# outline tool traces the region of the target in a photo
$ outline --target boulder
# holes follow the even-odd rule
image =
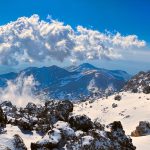
[[[115,103],[113,103],[112,106],[112,108],[116,108],[118,105]]]
[[[143,93],[148,94],[150,94],[150,86],[148,85],[147,87],[146,85],[143,89]]]
[[[133,132],[131,132],[131,136],[137,137],[141,136],[144,136],[150,134],[150,123],[146,121],[140,121],[139,124]]]
[[[52,149],[56,147],[57,147],[57,146],[61,140],[62,138],[61,131],[55,128],[49,131],[48,132],[41,140],[35,143],[31,143],[31,150],[35,150],[43,148],[41,149],[43,149],[47,148],[45,149]]]
[[[116,95],[114,98],[114,100],[116,100],[120,101],[121,100],[121,96],[120,95]]]
[[[77,130],[81,130],[86,132],[87,131],[90,129],[91,129],[95,126],[94,125],[90,118],[85,115],[75,115],[77,116],[72,116],[69,118],[69,122],[71,126],[72,127],[76,129]]]
[[[21,137],[17,134],[16,134],[12,137],[14,137],[13,142],[14,146],[16,150],[27,150],[27,148],[24,143]]]

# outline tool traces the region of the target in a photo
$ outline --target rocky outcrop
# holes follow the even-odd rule
[[[71,128],[69,123],[61,121],[58,121],[55,125],[54,123],[53,129],[49,131],[48,132],[40,141],[31,144],[31,150],[36,150],[41,148],[46,149],[52,149],[56,148],[57,149],[61,149],[65,148],[67,150],[75,150],[73,149],[82,150],[97,150],[116,149],[121,150],[124,149],[129,150],[133,150],[137,149],[133,146],[132,141],[129,137],[126,136],[124,131],[120,122],[113,122],[110,126],[110,132],[103,130],[98,129],[94,127],[90,128],[84,132],[82,130],[74,129]],[[77,121],[78,123],[78,120],[74,120],[74,122]]]
[[[136,75],[131,78],[126,84],[123,89],[126,91],[130,91],[134,93],[142,92],[146,94],[149,94],[150,92],[150,71],[146,72],[142,72],[144,71],[140,72]]]
[[[105,131],[105,126],[96,120],[93,122],[90,118],[85,115],[73,115],[69,114],[73,111],[73,103],[69,101],[47,101],[44,106],[38,105],[33,104],[35,103],[28,103],[25,108],[17,108],[9,102],[8,101],[1,103],[0,112],[0,118],[2,123],[4,124],[8,123],[12,125],[18,126],[23,132],[29,130],[31,134],[35,129],[37,132],[44,133],[41,135],[44,135],[41,139],[36,142],[31,143],[31,150],[37,150],[41,149],[46,150],[50,149],[53,150],[55,149],[60,150],[65,148],[67,150],[103,150],[110,149],[125,150],[123,149],[130,150],[134,150],[135,148],[132,143],[132,141],[129,137],[125,135],[121,122],[114,122],[109,125],[110,131]],[[25,150],[27,149],[23,141],[19,135],[15,135],[13,138],[13,146],[17,150]],[[7,122],[6,115],[8,119]]]
[[[44,106],[38,105],[33,104],[35,103],[28,103],[25,108],[17,108],[9,101],[5,101],[1,103],[0,112],[0,118],[1,124],[6,124],[7,120],[6,119],[6,115],[8,119],[8,123],[14,125],[18,126],[21,130],[28,130],[32,131],[34,129],[39,132],[45,133],[49,130],[50,130],[52,125],[56,123],[58,121],[67,121],[70,113],[71,112],[73,111],[73,104],[69,101],[65,100],[67,101],[47,101]],[[3,112],[4,110],[4,114]]]
[[[150,123],[146,121],[140,121],[139,124],[133,132],[131,132],[131,136],[137,137],[141,136],[144,136],[150,134]]]

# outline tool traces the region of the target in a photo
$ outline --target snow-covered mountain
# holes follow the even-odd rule
[[[24,78],[32,75],[35,81],[39,82],[38,83],[34,92],[37,94],[45,93],[45,94],[54,99],[66,99],[77,100],[89,97],[99,96],[100,97],[105,94],[109,94],[115,91],[119,91],[124,85],[126,81],[130,79],[130,75],[124,71],[118,70],[111,70],[101,69],[87,63],[85,63],[78,66],[72,66],[65,68],[61,68],[57,66],[44,67],[40,68],[34,67],[30,67],[21,71],[18,73],[11,73],[0,75],[0,86],[3,87],[7,86],[7,82],[8,80],[12,80],[15,82],[20,77]]]
[[[140,71],[142,72],[140,72],[136,75],[131,78],[124,87],[123,89],[126,91],[131,91],[135,93],[142,92],[146,93],[146,94],[150,93],[150,71],[146,72]]]
[[[138,92],[136,93],[131,90],[126,91],[118,92],[110,96],[103,97],[95,100],[89,99],[83,102],[79,101],[72,102],[68,101],[52,101],[40,102],[40,104],[35,104],[30,102],[25,106],[21,107],[15,106],[15,101],[12,102],[8,101],[2,101],[0,104],[0,149],[24,150],[29,149],[33,150],[44,149],[60,149],[71,150],[69,149],[78,150],[105,150],[109,149],[122,150],[149,150],[150,146],[149,142],[150,138],[150,94],[144,92]],[[136,75],[124,86],[126,87],[134,78],[134,82],[138,83],[139,78],[135,78],[140,75]],[[136,84],[136,87],[139,88],[140,84]],[[145,80],[145,75],[141,79]],[[75,71],[69,72],[74,73]],[[146,80],[148,82],[150,81]]]

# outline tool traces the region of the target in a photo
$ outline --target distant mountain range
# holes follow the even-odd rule
[[[53,99],[71,99],[69,100],[83,99],[88,97],[92,97],[96,96],[100,97],[105,94],[110,94],[121,89],[122,89],[125,84],[131,77],[127,72],[120,70],[109,70],[98,68],[88,63],[85,63],[78,66],[72,66],[65,68],[61,68],[55,65],[48,67],[36,68],[38,67],[30,67],[21,71],[18,73],[9,73],[0,75],[0,87],[6,87],[7,85],[7,81],[10,80],[14,82],[21,76],[23,78],[27,77],[31,75],[33,76],[35,80],[40,84],[36,85],[36,90],[34,91],[37,95],[43,93],[45,93],[49,97]]]

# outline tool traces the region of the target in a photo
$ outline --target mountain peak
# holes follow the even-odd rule
[[[82,63],[84,64],[80,64],[79,67],[92,68],[96,68],[96,67],[88,63]]]

